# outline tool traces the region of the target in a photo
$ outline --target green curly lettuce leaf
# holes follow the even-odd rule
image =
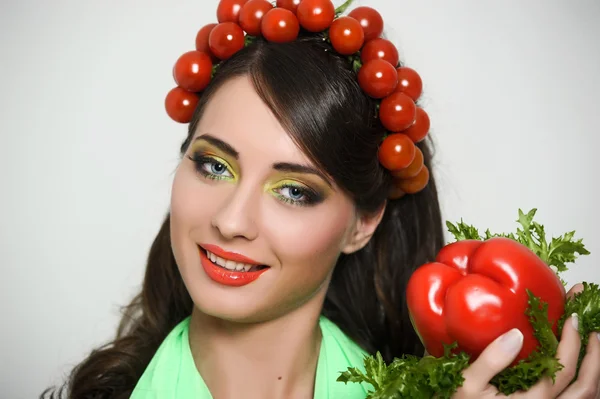
[[[337,381],[346,383],[351,382],[370,383],[375,390],[368,392],[367,399],[380,399],[403,398],[425,399],[430,398],[435,394],[440,398],[449,398],[463,382],[462,370],[468,366],[469,356],[463,352],[456,354],[450,353],[457,345],[445,346],[445,353],[443,357],[437,358],[430,356],[420,357],[409,355],[405,355],[400,358],[396,358],[387,366],[378,351],[375,357],[366,355],[364,362],[365,374],[356,368],[349,368],[338,377]]]
[[[583,291],[574,295],[566,304],[564,313],[558,323],[558,328],[559,334],[561,333],[567,318],[574,314],[578,314],[579,324],[579,330],[581,338],[581,344],[576,377],[578,374],[579,369],[586,351],[590,333],[600,331],[600,288],[599,284],[583,282]]]
[[[554,237],[548,242],[545,231],[544,226],[533,220],[537,211],[535,208],[526,213],[519,209],[517,222],[522,226],[517,229],[516,234],[512,233],[504,234],[492,233],[487,229],[482,237],[479,232],[475,227],[467,224],[462,221],[456,224],[450,222],[446,222],[448,230],[454,237],[456,241],[468,239],[485,240],[495,237],[505,237],[516,241],[526,246],[530,249],[547,264],[556,268],[559,273],[567,270],[566,263],[574,263],[579,255],[587,255],[591,253],[585,248],[582,239],[574,240],[575,231],[568,232],[558,237]]]
[[[492,379],[491,384],[497,387],[500,392],[506,395],[509,395],[519,390],[526,390],[532,386],[541,378],[546,376],[555,379],[556,373],[563,368],[556,357],[558,345],[558,341],[552,329],[552,326],[548,319],[547,310],[548,306],[537,297],[527,290],[528,298],[528,308],[526,312],[534,331],[534,335],[539,343],[538,349],[534,352],[526,359],[522,360],[515,365],[502,371]]]

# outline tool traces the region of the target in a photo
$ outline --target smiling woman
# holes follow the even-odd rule
[[[148,392],[171,392],[160,397],[184,397],[182,389],[190,390],[190,397],[206,391],[216,398],[365,397],[367,386],[335,382],[338,372],[361,362],[364,354],[380,350],[388,360],[405,353],[421,354],[424,350],[410,324],[403,295],[408,277],[415,267],[432,258],[442,244],[442,225],[433,174],[424,190],[395,200],[387,200],[394,178],[378,161],[378,149],[386,131],[377,118],[377,101],[364,93],[347,58],[334,52],[321,36],[304,31],[296,41],[276,44],[259,38],[220,65],[219,69],[200,97],[181,149],[182,157],[174,178],[170,211],[150,251],[143,290],[131,304],[121,326],[118,340],[93,354],[74,371],[69,387],[72,397],[84,397],[91,392],[107,392],[106,397],[152,397]],[[192,372],[181,370],[167,384],[159,375],[170,348],[188,353]],[[417,144],[427,167],[431,167],[431,151],[426,139]],[[189,385],[178,384],[184,374],[192,376]]]

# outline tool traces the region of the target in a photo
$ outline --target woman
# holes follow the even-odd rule
[[[442,225],[434,177],[431,172],[426,186],[417,193],[387,198],[397,181],[377,158],[381,142],[386,133],[377,117],[376,101],[364,93],[349,62],[317,34],[303,33],[298,40],[280,44],[258,39],[221,64],[215,76],[203,92],[181,148],[181,161],[174,178],[170,211],[151,248],[142,291],[129,306],[114,342],[95,351],[74,370],[64,392],[73,398],[364,398],[369,386],[336,383],[337,374],[349,367],[361,367],[363,354],[380,351],[388,361],[402,354],[423,354],[423,348],[410,323],[403,294],[410,274],[416,267],[432,259],[443,244]],[[579,338],[574,328],[566,327],[558,353],[565,366],[554,383],[545,380],[518,397],[583,397],[582,392],[596,392],[600,369],[600,342],[592,338],[579,378],[570,385],[579,350]],[[497,397],[488,380],[513,361],[520,348],[523,336],[513,331],[495,341],[465,372],[465,382],[455,398]],[[427,170],[431,171],[432,150],[427,140],[418,142]]]

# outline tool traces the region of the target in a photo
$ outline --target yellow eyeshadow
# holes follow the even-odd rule
[[[275,189],[283,186],[290,185],[297,186],[301,188],[303,188],[307,187],[306,184],[302,183],[297,180],[289,179],[285,179],[283,180],[277,180],[276,182],[272,183],[268,183],[265,187],[265,191],[267,191]]]
[[[265,191],[271,191],[276,189],[288,186],[298,187],[299,188],[313,193],[318,194],[324,198],[328,197],[331,191],[325,184],[320,184],[317,182],[313,182],[313,184],[309,184],[305,183],[298,179],[288,178],[281,179],[283,180],[278,180],[274,183],[270,183],[265,186]]]
[[[224,165],[229,171],[232,175],[234,180],[238,180],[238,174],[235,169],[229,161],[222,157],[221,151],[212,147],[209,143],[198,141],[191,147],[193,156],[205,157],[215,161]],[[237,166],[236,164],[233,165]]]

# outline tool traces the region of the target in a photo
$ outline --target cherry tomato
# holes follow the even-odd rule
[[[302,0],[298,6],[296,13],[301,26],[305,29],[312,32],[320,32],[329,28],[335,17],[335,8],[331,0]]]
[[[355,53],[360,50],[364,43],[364,32],[359,22],[353,18],[347,17],[341,17],[335,20],[334,20],[329,29],[329,36],[332,45],[337,52],[343,55],[350,55]]]
[[[398,78],[399,84],[396,90],[405,93],[415,101],[421,96],[422,92],[423,85],[422,80],[420,76],[416,71],[411,68],[407,67],[397,67]]]
[[[277,0],[276,3],[276,7],[281,8],[287,9],[295,13],[297,12],[298,5],[300,4],[301,0]]]
[[[273,8],[273,5],[266,0],[249,0],[242,8],[239,15],[239,24],[246,33],[253,36],[259,36],[261,33],[261,22],[264,15]]]
[[[417,107],[416,112],[415,120],[413,124],[408,128],[402,132],[411,138],[413,142],[417,143],[423,140],[427,135],[429,131],[430,127],[430,120],[428,114],[421,108]]]
[[[165,101],[165,106],[167,114],[175,121],[181,123],[189,123],[191,120],[195,109],[198,104],[199,98],[197,94],[187,91],[180,87],[174,87],[167,95]]]
[[[204,90],[209,83],[211,79],[212,68],[213,64],[209,56],[205,53],[197,51],[189,51],[180,56],[173,69],[173,73],[175,81],[179,86],[188,91],[197,92]]]
[[[244,47],[244,33],[242,29],[238,24],[231,22],[225,22],[217,25],[210,34],[209,39],[209,44],[211,52],[217,57],[222,60],[225,60],[229,58]]]
[[[214,64],[220,60],[211,53],[209,44],[208,39],[209,41],[209,36],[213,28],[217,26],[217,23],[212,23],[206,25],[199,30],[196,37],[195,44],[196,50],[208,54],[211,58]]]
[[[271,42],[282,43],[294,41],[298,36],[300,30],[300,26],[297,18],[292,11],[282,8],[273,8],[264,15],[262,20],[261,27],[263,37]]]
[[[355,8],[347,15],[357,20],[363,28],[365,39],[365,41],[369,41],[378,38],[382,35],[384,24],[383,19],[379,12],[372,8],[365,6]]]
[[[381,164],[388,170],[396,170],[403,169],[409,166],[414,159],[416,150],[414,144],[410,138],[403,134],[399,133],[394,133],[385,138],[379,148],[378,153],[378,158]]]
[[[399,183],[399,181],[394,181],[391,188],[389,193],[388,194],[388,199],[392,199],[392,200],[401,198],[405,196],[407,194],[400,188]]]
[[[383,98],[393,93],[398,83],[396,70],[391,64],[386,61],[378,59],[375,59],[363,65],[358,72],[358,82],[363,91],[372,97],[378,99]]]
[[[419,173],[424,166],[424,157],[422,152],[419,148],[415,146],[415,156],[413,160],[410,165],[403,169],[397,170],[391,172],[394,177],[400,179],[406,179],[414,177]]]
[[[429,181],[430,176],[429,169],[424,165],[420,172],[414,177],[407,179],[403,179],[398,182],[399,188],[403,191],[408,194],[414,194],[424,189]]]
[[[373,59],[383,59],[387,61],[395,67],[396,67],[399,62],[399,56],[398,51],[394,44],[386,39],[378,38],[366,42],[361,52],[361,59],[364,64]]]
[[[395,92],[382,100],[380,104],[379,117],[384,127],[388,130],[394,132],[399,132],[405,130],[414,123],[416,116],[416,106],[413,100],[404,93]]]
[[[238,23],[239,19],[239,14],[242,7],[248,0],[221,0],[218,6],[217,11],[217,19],[219,23],[230,22]]]

